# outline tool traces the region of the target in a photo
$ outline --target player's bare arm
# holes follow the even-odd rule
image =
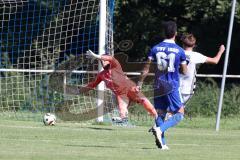
[[[223,45],[222,44],[219,48],[218,52],[215,57],[212,58],[210,57],[207,58],[206,63],[211,64],[218,64],[219,61],[221,57],[225,50],[225,46]]]
[[[141,73],[137,86],[141,88],[142,85],[144,80],[147,76],[148,75],[151,63],[151,59],[148,59],[147,62],[144,67]]]
[[[180,73],[185,74],[183,75],[187,74],[187,64],[183,63],[185,64],[181,64],[180,67]]]

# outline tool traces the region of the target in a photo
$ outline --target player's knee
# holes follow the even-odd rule
[[[167,112],[164,117],[165,122],[166,121],[172,117],[173,115],[173,113]]]
[[[138,103],[142,104],[147,103],[147,99],[145,98],[140,98],[138,102]]]

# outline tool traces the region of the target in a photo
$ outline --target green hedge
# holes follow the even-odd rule
[[[216,83],[213,79],[209,78],[204,81],[198,81],[196,91],[194,95],[190,101],[186,106],[186,110],[188,115],[195,116],[204,116],[206,117],[215,116],[217,112],[218,108],[218,104],[220,92],[220,85]],[[221,112],[222,117],[229,117],[239,115],[240,111],[240,106],[239,108],[240,102],[240,84],[230,83],[225,85],[225,89],[224,96],[223,100],[222,113]]]

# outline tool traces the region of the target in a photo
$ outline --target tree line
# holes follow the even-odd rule
[[[116,0],[115,3],[114,28],[115,31],[114,36],[115,41],[118,42],[124,40],[131,40],[133,44],[132,49],[124,52],[129,55],[131,61],[138,59],[142,61],[142,57],[146,57],[151,47],[163,40],[162,27],[162,22],[169,20],[173,20],[177,22],[178,28],[178,32],[177,43],[180,44],[179,38],[186,32],[193,33],[197,39],[197,45],[196,50],[208,56],[214,56],[218,50],[218,47],[222,44],[226,45],[228,34],[228,30],[232,5],[230,0],[156,0]],[[240,40],[240,6],[237,2],[233,31],[232,40],[230,51],[228,74],[239,74],[238,68],[238,63],[240,46],[238,44]],[[206,65],[200,68],[200,73],[222,73],[224,59],[224,55],[218,66],[210,66]],[[116,50],[117,53],[122,51]]]

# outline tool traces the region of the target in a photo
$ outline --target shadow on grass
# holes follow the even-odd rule
[[[139,149],[148,150],[157,149],[159,148],[148,148],[144,147]]]
[[[111,130],[115,130],[110,128],[94,127],[84,127],[86,128],[94,130],[106,130],[110,131]]]
[[[73,147],[77,147],[90,148],[124,148],[120,146],[114,146],[100,145],[74,145],[70,144],[72,145],[68,144],[63,146]],[[156,149],[157,148],[152,148],[148,147],[150,148],[144,147],[142,148],[135,148],[135,149],[150,150]]]
[[[113,146],[99,145],[65,145],[63,146],[77,147],[91,148],[122,148],[120,147]]]

